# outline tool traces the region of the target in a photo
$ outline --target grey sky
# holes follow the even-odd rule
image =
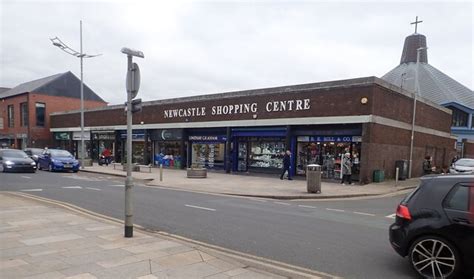
[[[101,52],[102,56],[85,60],[84,69],[84,82],[111,104],[123,103],[125,99],[125,84],[126,58],[119,50],[125,46],[142,50],[146,59],[134,59],[140,65],[142,80],[139,97],[149,100],[276,86],[371,76],[381,76],[399,64],[404,38],[415,31],[410,24],[417,14],[423,22],[418,28],[418,32],[427,36],[429,63],[471,89],[474,83],[473,56],[473,2],[382,2],[258,1],[60,1],[19,1],[1,0],[0,37],[0,87],[13,87],[24,82],[71,70],[76,76],[80,76],[79,60],[61,51],[52,45],[48,39],[57,36],[75,50],[79,50],[79,20],[83,20],[84,51],[93,55]]]

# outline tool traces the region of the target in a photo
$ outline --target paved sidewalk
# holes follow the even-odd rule
[[[322,193],[318,194],[313,194],[307,193],[306,181],[302,179],[296,179],[291,181],[279,179],[278,174],[273,177],[269,176],[263,176],[239,174],[227,174],[219,172],[208,172],[208,177],[204,179],[192,179],[186,178],[186,171],[174,169],[163,169],[163,182],[159,178],[159,168],[152,168],[150,173],[147,169],[140,172],[132,172],[132,176],[137,179],[144,180],[147,185],[165,187],[189,191],[257,197],[283,199],[305,199],[344,198],[383,195],[394,193],[399,191],[416,187],[420,183],[418,178],[401,181],[395,187],[395,182],[391,180],[380,183],[373,183],[365,185],[342,185],[338,183],[326,182],[322,182]],[[123,171],[121,165],[117,165],[115,170],[112,165],[106,166],[101,166],[95,165],[91,167],[85,167],[85,171],[113,175],[126,176],[126,172]]]
[[[205,252],[189,243],[157,234],[145,233],[135,230],[133,238],[123,238],[123,226],[112,222],[98,219],[52,204],[8,193],[0,193],[0,278],[7,278],[129,278],[139,278],[143,279],[164,278],[285,278],[281,276],[250,267],[218,253]]]

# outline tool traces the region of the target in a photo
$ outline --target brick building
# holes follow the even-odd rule
[[[316,163],[322,165],[325,178],[339,179],[341,156],[346,152],[350,153],[354,164],[354,178],[361,183],[372,182],[374,170],[383,170],[388,178],[394,178],[396,161],[409,159],[412,127],[415,131],[413,155],[413,176],[422,175],[422,160],[427,155],[433,156],[435,166],[446,167],[455,152],[455,137],[451,136],[451,111],[423,98],[417,98],[415,127],[412,126],[414,94],[375,77],[363,78],[225,93],[145,102],[141,112],[134,114],[133,137],[133,161],[141,163],[162,163],[168,167],[183,167],[197,164],[212,169],[220,169],[229,172],[279,172],[282,164],[281,152],[287,149],[292,150],[292,170],[295,175],[304,175],[307,164]],[[113,151],[116,161],[121,161],[124,154],[126,121],[123,104],[104,108],[86,110],[85,125],[90,134],[91,145],[96,157],[102,148],[107,147]],[[78,111],[54,113],[51,117],[51,131],[55,134],[73,134],[79,131],[80,115]]]
[[[49,115],[53,112],[78,109],[80,108],[80,81],[75,75],[70,72],[66,72],[21,84],[13,88],[0,88],[0,146],[5,146],[17,148],[52,146],[55,143],[50,132],[50,119]],[[92,108],[103,107],[108,104],[88,87],[84,84],[84,108]]]

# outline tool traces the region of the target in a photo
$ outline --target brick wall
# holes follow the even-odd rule
[[[474,141],[464,141],[464,157],[467,158],[473,158],[474,160]]]
[[[52,139],[52,135],[50,132],[50,126],[51,122],[49,116],[51,112],[80,109],[80,99],[45,95],[38,93],[26,93],[3,99],[0,102],[0,117],[3,117],[4,121],[4,129],[0,129],[0,133],[5,134],[11,134],[15,136],[19,134],[27,134],[29,139],[29,146],[33,146],[42,147],[53,144]],[[45,126],[43,127],[36,126],[36,103],[46,103],[45,122]],[[29,127],[20,127],[20,103],[26,102],[29,100],[28,110],[29,116]],[[14,105],[14,128],[8,128],[8,120],[7,109],[8,105]],[[84,108],[96,108],[106,106],[106,103],[103,102],[84,100]],[[16,139],[16,145],[19,145],[19,141]],[[14,146],[18,148],[19,146]]]

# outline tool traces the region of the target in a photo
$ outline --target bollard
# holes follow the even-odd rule
[[[160,164],[160,181],[163,181],[163,166],[164,165]]]
[[[308,165],[306,170],[307,188],[307,192],[310,193],[321,193],[321,166],[316,164],[311,164],[309,165]]]
[[[395,186],[399,185],[398,184],[399,176],[399,169],[397,166],[396,170],[395,179]]]

